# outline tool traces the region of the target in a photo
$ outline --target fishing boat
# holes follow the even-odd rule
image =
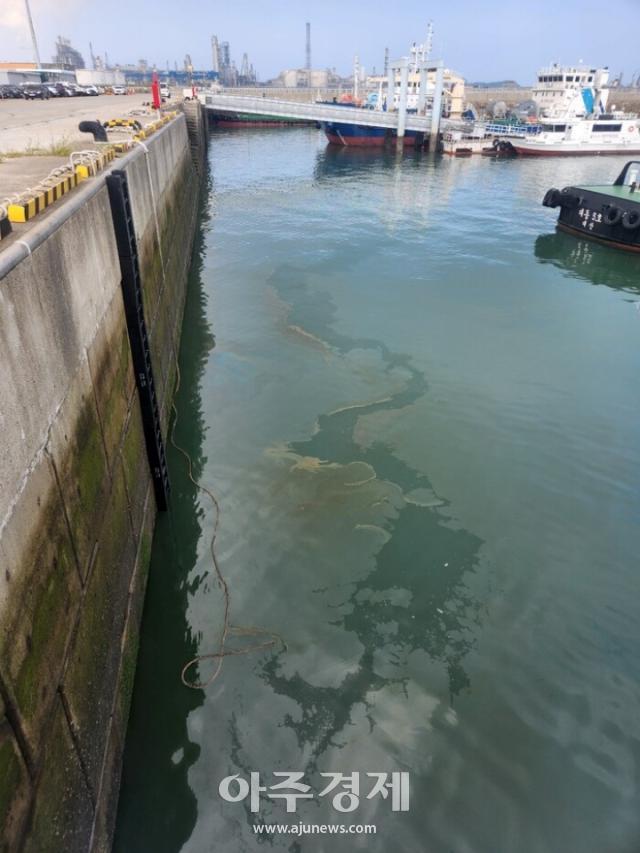
[[[293,125],[309,125],[313,123],[308,120],[302,119],[291,119],[276,115],[267,115],[247,113],[227,112],[223,110],[217,110],[208,112],[210,123],[218,127],[243,128],[273,127]]]
[[[618,248],[640,252],[640,161],[628,161],[613,185],[568,186],[561,190],[554,188],[547,190],[542,203],[544,207],[560,208],[557,224],[559,229]]]
[[[532,91],[532,97],[538,108],[538,122],[535,133],[524,138],[504,140],[504,145],[519,155],[555,156],[640,154],[640,122],[638,116],[607,108],[609,93],[609,68],[590,68],[586,66],[565,66],[553,65],[538,72],[537,82]]]
[[[606,114],[595,117],[561,122],[540,121],[540,132],[528,138],[504,140],[518,155],[550,156],[603,155],[633,155],[640,154],[640,122],[637,117],[612,114]]]
[[[358,114],[349,119],[349,109],[357,106],[378,113],[387,112],[425,115],[431,107],[436,89],[436,81],[439,73],[437,64],[430,65],[428,61],[431,52],[432,28],[430,24],[424,44],[413,44],[409,52],[409,57],[404,57],[404,77],[400,63],[391,63],[384,75],[366,78],[368,85],[377,87],[377,91],[372,91],[362,98],[358,98],[359,64],[354,65],[354,88],[352,96],[344,95],[334,105],[344,107],[345,118],[338,121],[321,121],[320,125],[331,144],[343,146],[380,147],[398,142],[397,129],[381,121],[381,126],[357,123]],[[455,118],[461,115],[464,99],[464,79],[450,69],[442,67],[441,114],[447,118]],[[403,146],[421,147],[428,138],[423,131],[405,129],[402,139]]]
[[[346,122],[331,122],[327,121],[320,123],[329,142],[336,145],[366,147],[380,147],[397,141],[397,132],[395,128],[375,127]],[[424,135],[415,131],[406,130],[404,138],[404,145],[418,145]]]

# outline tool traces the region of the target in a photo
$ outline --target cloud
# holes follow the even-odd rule
[[[1,0],[0,5],[0,28],[15,29],[22,29],[28,27],[24,0]],[[30,0],[31,13],[37,31],[39,20],[50,19],[52,10],[51,0]],[[55,7],[55,17],[63,16],[65,12],[72,10],[80,5],[81,0],[56,0]]]
[[[24,0],[0,0],[0,60],[30,60],[32,57],[29,49],[30,41],[27,18],[25,9]]]
[[[0,0],[0,60],[32,60],[31,42],[24,0]],[[54,35],[60,28],[73,21],[71,13],[81,5],[84,0],[56,0],[55,5],[49,0],[30,0],[31,12],[43,60],[50,51],[49,42],[53,42]]]
[[[5,0],[0,6],[0,28],[17,29],[21,29],[27,26],[27,21],[24,3],[19,0]]]

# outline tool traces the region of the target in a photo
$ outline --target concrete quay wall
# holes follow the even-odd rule
[[[23,237],[0,254],[0,420],[3,438],[0,447],[0,849],[4,853],[71,853],[110,849],[156,507],[147,460],[120,283],[121,277],[107,187],[102,176],[91,181]],[[202,137],[190,137],[182,114],[114,165],[127,173],[137,239],[155,381],[165,436],[175,378],[177,353],[205,151]],[[202,124],[198,105],[187,105],[191,123]]]

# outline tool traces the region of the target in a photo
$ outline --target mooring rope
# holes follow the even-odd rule
[[[223,592],[224,603],[223,618],[223,626],[217,651],[195,656],[184,665],[181,671],[181,681],[187,687],[194,689],[204,689],[216,680],[220,674],[225,657],[243,655],[273,647],[279,642],[285,651],[287,647],[284,639],[277,633],[254,627],[233,626],[230,621],[231,599],[228,583],[221,570],[216,553],[215,545],[220,521],[220,504],[215,494],[207,487],[201,484],[193,475],[193,464],[190,454],[175,441],[175,430],[178,419],[178,410],[175,402],[180,388],[181,378],[178,354],[174,340],[172,346],[176,369],[176,383],[172,399],[173,423],[170,432],[170,441],[174,447],[186,460],[188,477],[195,487],[209,498],[215,510],[214,528],[210,544],[210,552],[218,583]],[[163,251],[156,198],[149,161],[147,145],[139,141],[145,155],[148,181],[151,194],[155,229],[163,283],[163,291],[166,286],[166,269]],[[187,672],[193,667],[204,661],[217,660],[217,665],[210,677],[203,681],[190,681],[187,677]],[[271,638],[265,642],[253,644],[239,649],[226,649],[226,643],[229,635],[244,636],[263,636]]]
[[[175,431],[178,420],[178,410],[175,402],[181,383],[181,376],[175,343],[173,348],[177,374],[177,378],[172,405],[174,415],[170,436],[170,440],[175,449],[182,454],[186,461],[188,477],[195,487],[209,498],[215,511],[213,532],[210,543],[210,552],[218,583],[223,592],[223,624],[217,651],[196,655],[185,664],[181,671],[181,681],[187,687],[194,689],[204,689],[214,682],[220,674],[225,657],[243,655],[271,648],[280,643],[285,651],[287,647],[285,641],[279,634],[261,628],[237,626],[232,625],[230,620],[231,608],[231,597],[228,583],[220,568],[215,546],[219,527],[221,511],[218,499],[214,493],[194,476],[191,454],[175,441]],[[187,676],[188,670],[205,661],[217,661],[217,665],[210,676],[203,681],[190,681]],[[226,644],[229,635],[242,636],[263,636],[270,639],[240,648],[227,649]]]

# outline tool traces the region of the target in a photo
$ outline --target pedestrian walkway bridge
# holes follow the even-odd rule
[[[307,120],[313,122],[348,122],[365,126],[397,129],[399,120],[399,113],[321,103],[307,103],[258,97],[217,94],[202,92],[197,96],[207,110],[233,114],[248,114],[280,117],[284,120]],[[420,116],[407,112],[405,120],[405,129],[430,134],[432,121],[430,113]],[[442,119],[440,126],[441,130],[457,128],[460,123]]]

